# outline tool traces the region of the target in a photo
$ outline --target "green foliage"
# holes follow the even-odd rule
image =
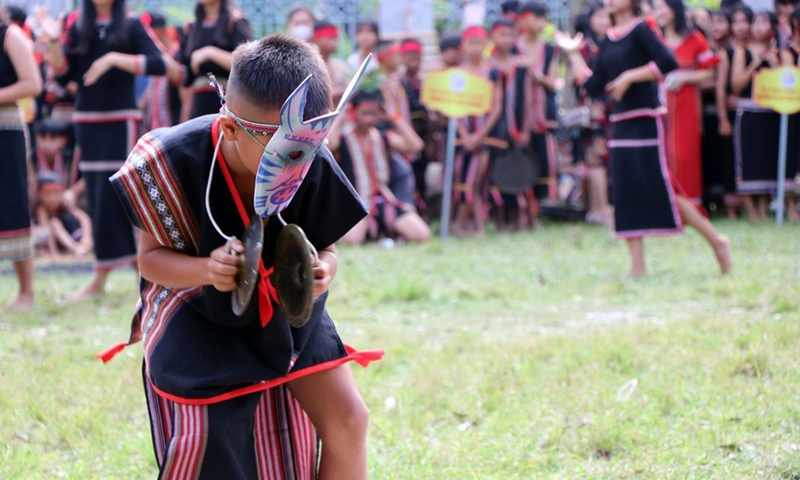
[[[374,245],[339,249],[339,270],[328,306],[344,340],[359,348],[385,348],[386,358],[366,369],[354,368],[359,387],[370,409],[370,479],[697,478],[707,479],[796,478],[800,475],[800,384],[797,380],[800,345],[800,265],[797,248],[800,226],[719,222],[717,226],[732,239],[735,271],[728,277],[720,277],[711,251],[695,232],[676,238],[646,240],[650,277],[634,280],[623,277],[628,261],[624,243],[611,240],[607,230],[585,225],[545,224],[539,231],[397,246],[389,251]],[[131,271],[112,273],[106,299],[74,305],[64,299],[89,276],[39,272],[35,280],[40,306],[30,313],[0,315],[0,479],[134,479],[156,477],[141,381],[141,348],[133,346],[105,367],[93,359],[95,353],[125,338],[135,299],[136,279]],[[0,276],[0,305],[15,292],[13,275]]]

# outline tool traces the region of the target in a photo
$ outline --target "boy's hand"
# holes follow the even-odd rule
[[[313,285],[313,297],[315,299],[328,290],[329,286],[333,279],[332,269],[330,264],[321,258],[321,259],[312,266],[312,273],[314,278]]]
[[[243,243],[236,238],[231,244],[222,246],[212,251],[208,260],[208,282],[221,292],[226,292],[234,290],[237,286],[237,277],[239,273],[240,258],[234,254],[243,254],[245,250]],[[236,253],[229,253],[229,247],[231,252]]]

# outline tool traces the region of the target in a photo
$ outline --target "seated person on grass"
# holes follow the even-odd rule
[[[68,206],[65,202],[65,190],[57,176],[49,175],[41,175],[38,181],[38,200],[36,210],[36,217],[38,225],[42,232],[46,232],[46,241],[42,241],[46,252],[51,255],[66,253],[80,256],[90,253],[93,249],[92,230],[90,218],[85,212],[75,206]]]
[[[353,123],[331,131],[328,139],[331,150],[338,153],[338,160],[343,171],[355,188],[370,214],[358,223],[340,240],[345,244],[362,244],[369,238],[376,239],[382,235],[412,242],[424,242],[430,238],[430,228],[417,212],[415,207],[413,171],[401,155],[414,155],[420,152],[425,145],[410,125],[397,115],[388,121],[387,128],[382,132],[378,127],[385,115],[381,92],[360,91],[355,94],[351,101]]]

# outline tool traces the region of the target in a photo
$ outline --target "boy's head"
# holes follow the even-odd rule
[[[320,20],[315,23],[312,40],[317,46],[322,57],[326,58],[331,55],[337,50],[339,33],[338,28],[332,23],[326,20]]]
[[[470,26],[462,34],[461,42],[465,60],[473,62],[479,62],[483,57],[486,46],[488,37],[486,32],[481,26]]]
[[[421,64],[422,54],[422,43],[415,39],[405,39],[401,44],[402,61],[408,74],[413,76],[419,72]]]
[[[38,179],[38,198],[41,206],[48,212],[53,213],[57,211],[63,206],[64,186],[60,183],[59,179],[56,175],[42,174]]]
[[[354,94],[350,102],[353,112],[352,117],[357,130],[364,131],[377,126],[379,122],[383,117],[383,98],[380,91],[360,90]]]
[[[390,72],[394,72],[398,70],[402,62],[401,47],[399,43],[393,41],[385,40],[379,42],[376,48],[376,56],[380,66],[385,71]]]
[[[537,36],[542,33],[546,25],[547,7],[539,1],[533,0],[523,5],[520,9],[518,22],[522,30],[528,33],[528,35]]]
[[[445,68],[456,67],[461,64],[461,37],[458,35],[452,34],[442,35],[439,45],[441,60]]]
[[[492,24],[491,33],[491,38],[495,49],[504,53],[511,53],[513,48],[517,41],[518,37],[517,29],[515,23],[507,19],[499,19]]]
[[[238,156],[251,172],[256,172],[264,149],[280,121],[280,110],[286,100],[305,79],[310,76],[303,116],[306,120],[326,114],[332,111],[329,73],[321,57],[310,45],[298,39],[279,34],[275,34],[239,45],[232,54],[232,67],[225,98],[226,107],[237,119],[223,111],[220,117],[220,127],[225,140],[234,143]]]
[[[49,118],[44,118],[38,124],[36,130],[36,146],[38,151],[47,158],[53,157],[61,152],[67,145],[67,125],[60,121]]]
[[[513,22],[517,19],[519,11],[519,0],[506,0],[501,3],[501,7],[502,17],[509,20]]]

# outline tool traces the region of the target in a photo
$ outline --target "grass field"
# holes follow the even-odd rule
[[[329,308],[345,341],[361,349],[384,348],[385,359],[365,369],[354,367],[361,390],[371,410],[370,479],[682,478],[715,479],[761,478],[800,479],[800,226],[720,222],[716,225],[732,239],[734,274],[721,278],[711,252],[696,234],[646,241],[650,275],[640,280],[623,277],[628,265],[624,243],[613,241],[605,230],[584,225],[548,224],[535,233],[491,235],[481,239],[455,239],[418,246],[343,248]],[[88,275],[50,272],[37,275],[38,308],[27,314],[3,314],[0,320],[0,479],[143,479],[156,477],[140,377],[141,347],[131,348],[105,367],[92,358],[96,352],[125,338],[135,297],[135,278],[131,271],[113,273],[108,294],[102,301],[73,305],[64,300]],[[15,289],[13,276],[0,276],[0,303],[6,303]]]

